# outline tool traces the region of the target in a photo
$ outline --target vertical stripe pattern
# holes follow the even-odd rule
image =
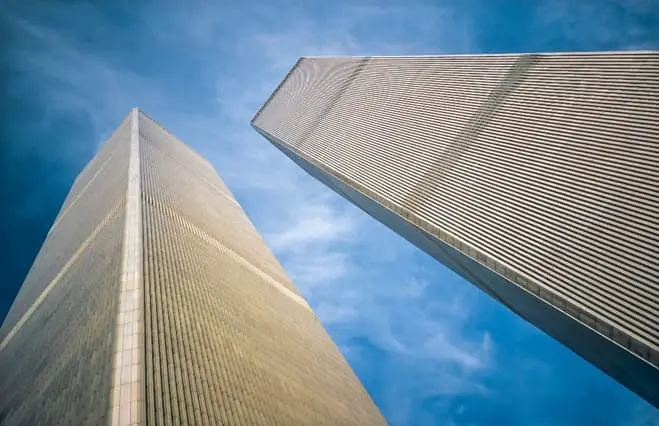
[[[78,176],[22,286],[0,331],[0,422],[3,426],[18,425],[90,425],[109,424],[116,328],[122,266],[131,121],[129,115]]]
[[[140,149],[142,172],[142,203],[144,234],[144,252],[146,413],[147,423],[161,425],[272,425],[380,425],[385,421],[358,379],[221,179],[201,157],[146,115],[140,114]]]
[[[135,108],[77,178],[0,332],[0,425],[48,424],[97,425],[283,425],[379,425],[387,423],[308,305],[210,163],[146,115]]]
[[[139,112],[135,108],[131,113],[130,151],[128,170],[128,181],[126,197],[126,207],[122,262],[122,271],[120,287],[115,346],[110,422],[111,426],[127,426],[140,424],[142,393],[141,385],[142,379],[142,350],[143,346],[142,319],[142,254],[140,176],[139,141]]]
[[[624,359],[630,359],[659,379],[659,54],[655,52],[622,52],[618,53],[342,58],[302,58],[255,116],[252,125],[292,158],[346,197],[345,185],[380,206],[364,207],[369,201],[356,203],[382,221],[381,207],[443,244],[509,282],[496,292],[488,280],[478,280],[452,260],[449,265],[525,318],[535,315],[500,292],[528,292],[570,318],[564,331],[544,314],[532,322],[565,343],[583,326],[610,342],[611,354],[606,356],[582,344],[569,346],[657,404],[659,393],[647,378],[637,380]],[[408,232],[404,236],[418,245],[426,244]]]

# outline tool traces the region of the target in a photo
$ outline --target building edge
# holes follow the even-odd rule
[[[503,304],[515,313],[556,340],[659,409],[659,368],[609,337],[589,326],[571,314],[554,306],[529,290],[489,268],[446,242],[422,229],[407,218],[353,187],[347,178],[344,183],[315,160],[280,140],[252,122],[251,126],[306,172],[414,245],[434,258]],[[657,355],[647,346],[648,357]],[[599,357],[588,357],[589,353],[596,353]],[[632,339],[637,344],[643,343]]]
[[[262,105],[257,111],[251,120],[252,125],[262,112],[276,95],[280,89],[287,80],[289,76],[293,73],[300,63],[306,58],[300,57],[291,68],[280,82],[275,89]]]
[[[144,348],[142,276],[142,229],[141,206],[141,185],[139,115],[139,108],[133,108],[130,113],[131,124],[128,175],[128,182],[126,192],[124,238],[122,252],[122,267],[118,309],[115,333],[115,343],[109,418],[111,426],[126,426],[143,424],[144,378],[143,370]]]

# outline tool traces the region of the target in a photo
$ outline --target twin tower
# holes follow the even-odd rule
[[[555,338],[654,405],[659,406],[659,56],[655,52],[300,59],[251,122],[254,128],[307,172],[539,328]],[[387,423],[312,311],[211,165],[138,109],[133,110],[76,179],[0,331],[0,424],[217,425],[377,425]]]

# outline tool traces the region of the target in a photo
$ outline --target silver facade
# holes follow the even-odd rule
[[[224,425],[382,425],[386,421],[308,305],[210,163],[145,114],[135,108],[77,178],[0,331],[0,425]]]
[[[653,404],[659,407],[659,52],[624,52],[616,53],[332,58],[301,58],[251,122],[260,133],[312,175],[544,331],[554,337]]]

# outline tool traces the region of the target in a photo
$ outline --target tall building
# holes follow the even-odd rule
[[[136,108],[78,176],[0,330],[0,425],[139,425],[258,425],[377,425],[386,423],[356,376],[211,165]]]
[[[324,58],[301,58],[253,119],[252,125],[265,137],[311,175],[523,317],[659,408],[659,52],[621,52],[613,53]]]

